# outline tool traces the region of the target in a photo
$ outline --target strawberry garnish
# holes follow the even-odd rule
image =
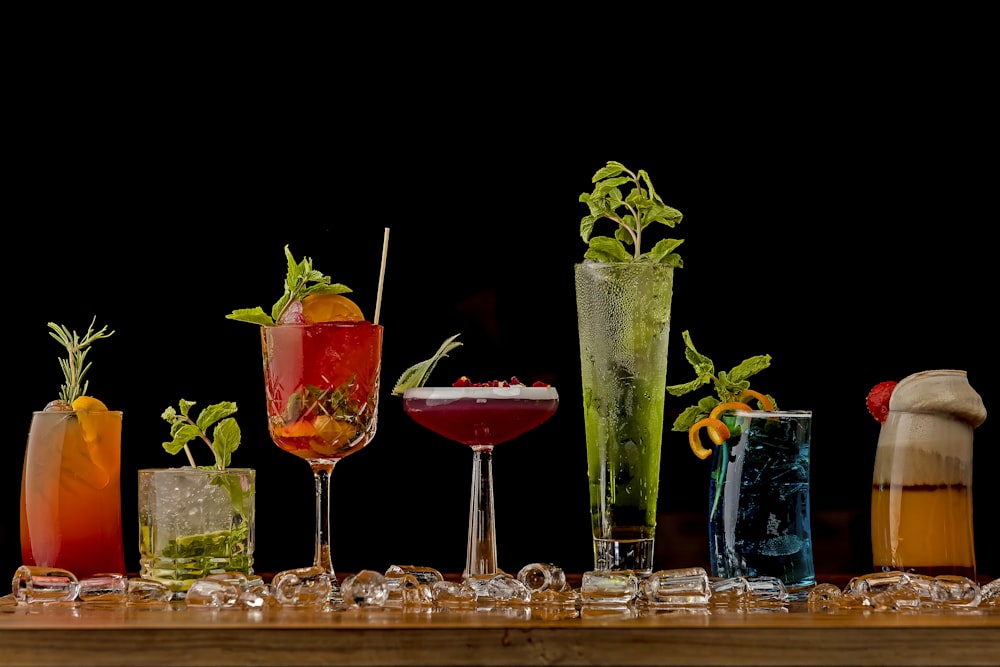
[[[867,396],[866,400],[867,408],[871,415],[880,423],[885,423],[889,409],[889,399],[897,383],[896,381],[883,381],[874,386]]]

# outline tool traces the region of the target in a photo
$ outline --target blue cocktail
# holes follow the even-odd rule
[[[709,541],[712,575],[720,578],[770,576],[781,579],[792,596],[815,584],[810,521],[809,469],[812,413],[808,411],[744,411],[727,414],[722,420],[730,426],[731,438],[713,451],[713,469],[709,493]]]

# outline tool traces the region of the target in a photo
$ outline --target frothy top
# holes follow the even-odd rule
[[[962,421],[969,423],[973,427],[977,427],[985,421],[987,413],[981,397],[969,384],[966,371],[945,369],[924,371],[913,374],[900,381],[893,390],[889,403],[889,411],[902,411],[928,413],[947,413]]]

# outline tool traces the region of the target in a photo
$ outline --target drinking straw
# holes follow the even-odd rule
[[[387,226],[384,230],[384,236],[379,279],[378,284],[377,297],[373,322],[374,324],[378,324],[381,305],[385,269],[386,263],[387,249],[389,233],[389,229]]]

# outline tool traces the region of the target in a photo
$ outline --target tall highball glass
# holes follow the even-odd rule
[[[640,577],[652,573],[663,425],[668,343],[673,281],[673,266],[641,261],[623,263],[586,261],[575,266],[575,277],[595,570],[632,570]]]

